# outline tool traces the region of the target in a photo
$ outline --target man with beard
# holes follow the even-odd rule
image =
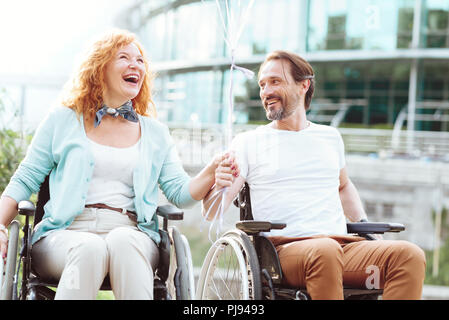
[[[404,241],[368,241],[363,238],[347,234],[346,218],[351,221],[368,221],[357,191],[347,174],[344,153],[344,145],[338,130],[332,127],[313,123],[307,120],[306,112],[310,107],[314,89],[314,72],[309,63],[294,53],[282,51],[275,51],[267,56],[260,68],[258,78],[260,97],[268,119],[273,121],[254,130],[237,135],[233,141],[229,155],[216,170],[216,184],[203,201],[203,214],[212,219],[217,212],[226,210],[246,181],[250,187],[252,211],[255,220],[286,222],[286,228],[265,233],[274,244],[279,255],[285,283],[290,286],[306,288],[312,299],[343,299],[343,285],[359,288],[384,288],[383,299],[420,299],[425,273],[425,257],[423,251],[414,244]],[[225,193],[217,192],[224,187],[228,188]],[[224,194],[224,201],[215,201]]]

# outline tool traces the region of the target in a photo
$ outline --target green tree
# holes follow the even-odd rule
[[[440,237],[441,245],[439,249],[438,270],[439,268],[438,275],[434,276],[433,273],[434,255],[435,251],[431,250],[426,251],[426,275],[425,282],[426,284],[437,285],[449,286],[449,218],[449,210],[445,207],[442,212],[441,239]],[[433,211],[433,218],[435,222],[436,215]]]
[[[6,108],[2,98],[5,94],[5,90],[1,90],[0,101],[0,193],[2,193],[19,164],[25,155],[27,145],[29,144],[31,136],[16,132],[6,126]],[[14,113],[14,117],[18,117],[17,112]]]

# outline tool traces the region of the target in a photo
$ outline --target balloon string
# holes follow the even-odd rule
[[[214,226],[217,222],[218,220],[218,223],[216,231],[216,235],[217,239],[221,230],[221,228],[223,221],[223,217],[225,201],[224,202],[226,192],[226,188],[221,188],[223,189],[217,190],[211,196],[213,200],[209,207],[208,211],[207,212],[204,216],[204,220],[207,221],[217,201],[219,201],[218,208],[217,206],[216,212],[211,222],[209,229],[208,238],[209,236],[209,241],[213,242],[211,234]]]
[[[243,73],[246,78],[250,79],[254,77],[254,72],[248,69],[235,65],[236,56],[235,52],[240,38],[249,16],[249,13],[254,3],[254,0],[250,0],[246,10],[240,10],[238,16],[237,25],[235,25],[236,20],[227,0],[225,0],[225,5],[227,21],[227,25],[226,25],[222,10],[219,1],[217,0],[215,2],[223,29],[224,40],[230,51],[231,64],[230,69],[229,98],[229,104],[225,150],[228,150],[231,144],[233,136],[234,108],[233,98],[234,82],[233,71],[238,70]],[[221,201],[209,229],[209,239],[211,242],[211,234],[213,226],[218,222],[216,232],[217,239],[222,227],[225,205],[226,194],[228,188],[224,188],[218,191],[222,193],[217,198],[209,208],[205,217],[208,217],[217,200],[221,198]],[[241,0],[237,2],[239,8],[241,8]],[[202,0],[202,4],[206,3]],[[216,193],[212,196],[218,195]]]

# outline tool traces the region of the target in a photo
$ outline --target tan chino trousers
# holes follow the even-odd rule
[[[424,252],[417,246],[407,241],[391,240],[378,240],[368,241],[361,237],[349,236],[317,236],[305,238],[270,237],[278,253],[286,285],[294,287],[305,288],[313,300],[343,299],[343,286],[347,287],[367,289],[384,289],[382,299],[386,300],[390,299],[394,300],[405,299],[409,300],[421,298],[426,265]]]
[[[127,215],[106,209],[86,208],[67,229],[54,231],[34,244],[32,248],[33,267],[38,274],[45,279],[60,279],[55,299],[95,299],[105,276],[109,273],[112,290],[116,299],[153,299],[153,271],[156,267],[159,259],[158,247],[148,236],[138,229],[135,222],[131,221]]]

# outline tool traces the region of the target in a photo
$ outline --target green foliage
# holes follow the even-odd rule
[[[14,131],[6,127],[5,118],[5,105],[1,95],[0,97],[0,172],[0,194],[4,190],[23,157],[25,156],[26,148],[31,139],[31,136],[22,136],[22,134]],[[4,94],[4,89],[0,92]],[[14,116],[17,117],[17,112]]]
[[[439,247],[438,275],[434,276],[433,274],[434,258],[435,251],[431,250],[426,251],[426,273],[425,284],[449,286],[449,221],[448,217],[449,211],[447,208],[443,208],[442,212],[441,223],[441,233],[440,237],[442,244],[440,248]],[[436,214],[434,211],[432,214],[434,222],[436,218]]]
[[[20,134],[8,129],[2,129],[0,132],[0,191],[2,192],[8,184],[11,177],[17,168],[18,165],[23,158],[25,154],[25,149],[20,141],[21,139]]]
[[[6,107],[4,102],[4,98],[6,95],[6,91],[0,88],[0,194],[2,194],[19,164],[25,155],[27,146],[31,140],[31,135],[23,135],[8,128],[6,122],[16,119],[18,116],[18,112],[13,112],[13,119],[7,119],[6,112]],[[16,217],[22,227],[25,221],[25,217],[21,216]],[[33,195],[31,200],[36,199],[36,195]],[[22,231],[20,231],[21,238],[23,235]]]
[[[96,298],[98,300],[115,300],[115,299],[114,295],[112,291],[99,291]]]
[[[433,263],[434,251],[426,251],[426,262],[427,260],[426,273],[425,284],[447,286],[449,286],[449,236],[445,242],[443,246],[440,247],[439,254],[439,262],[438,264],[439,268],[437,276],[433,276]]]
[[[188,238],[190,248],[192,256],[192,262],[194,267],[200,268],[207,253],[212,244],[208,238],[208,232],[207,228],[201,232],[199,232],[198,226],[189,226],[181,224],[177,226],[182,234]]]

